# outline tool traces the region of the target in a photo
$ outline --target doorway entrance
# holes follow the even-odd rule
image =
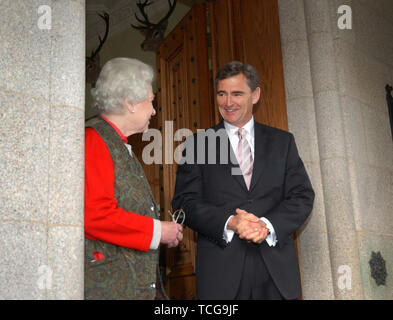
[[[173,132],[182,128],[188,129],[189,134],[194,133],[199,129],[206,129],[221,121],[215,101],[214,79],[217,69],[230,61],[237,60],[251,64],[256,68],[261,78],[261,99],[255,110],[254,117],[256,121],[287,131],[287,120],[281,51],[277,1],[267,1],[249,0],[245,1],[227,0],[217,0],[202,4],[195,5],[164,40],[157,55],[158,89],[157,94],[158,124],[163,136],[167,138],[170,133],[166,131],[166,122],[173,122]],[[196,233],[187,228],[184,233],[184,241],[176,248],[163,248],[161,252],[165,262],[166,289],[171,299],[196,299],[195,278]],[[163,164],[159,169],[160,193],[160,204],[165,220],[171,219],[168,212],[172,210],[171,205],[175,184],[177,164]],[[170,150],[174,150],[181,141],[177,141],[170,146]],[[163,149],[168,148],[170,140],[164,142]]]
[[[199,3],[193,6],[164,40],[154,58],[156,62],[157,82],[155,106],[158,115],[152,118],[150,127],[160,130],[163,138],[163,151],[167,149],[174,150],[183,141],[174,141],[174,137],[169,134],[167,123],[171,124],[172,133],[182,128],[188,129],[190,134],[212,126],[221,121],[215,101],[214,77],[218,68],[230,61],[237,60],[254,65],[261,77],[261,98],[254,115],[256,121],[287,131],[287,121],[277,0],[262,1],[258,0],[213,0]],[[172,299],[196,299],[195,282],[195,262],[197,234],[186,227],[184,234],[184,239],[178,247],[173,249],[161,248],[161,261],[162,273],[168,295]],[[153,191],[156,201],[160,204],[161,218],[170,221],[171,202],[174,190],[177,166],[174,162],[166,164],[163,157],[163,164],[154,164],[148,165],[140,161]],[[140,134],[128,138],[136,155],[141,160],[143,148],[150,142],[143,142]],[[125,40],[118,39],[119,44]],[[145,59],[135,56],[144,61]]]

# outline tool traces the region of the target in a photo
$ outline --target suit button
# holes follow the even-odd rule
[[[250,203],[253,203],[253,200],[251,199],[249,199],[248,202],[248,203],[252,204]]]

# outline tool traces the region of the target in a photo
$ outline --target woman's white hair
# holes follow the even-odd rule
[[[105,112],[114,113],[121,113],[125,97],[132,104],[138,103],[148,98],[149,90],[154,78],[154,72],[152,67],[136,59],[126,58],[119,57],[109,60],[103,67],[97,80],[95,88],[91,89],[91,93],[93,101],[93,106],[100,114]]]

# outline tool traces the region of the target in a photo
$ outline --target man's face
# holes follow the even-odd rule
[[[252,115],[253,105],[258,102],[260,95],[260,88],[258,87],[252,92],[248,85],[246,77],[242,74],[238,74],[238,75],[218,81],[217,90],[217,101],[220,113],[225,121],[239,128],[243,126],[251,119]]]

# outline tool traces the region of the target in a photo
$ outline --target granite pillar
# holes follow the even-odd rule
[[[0,4],[1,17],[0,42],[0,117],[2,124],[0,128],[0,257],[0,299],[83,299],[83,240],[84,122],[85,1],[30,0],[26,1],[2,0]]]
[[[393,33],[393,24],[389,18],[393,10],[387,1],[380,1],[377,6],[372,0],[351,1],[329,0],[299,0],[289,1],[279,0],[280,23],[289,128],[295,135],[300,153],[310,174],[316,193],[314,211],[299,235],[299,245],[304,299],[392,299],[393,249],[393,218],[391,214],[393,206],[393,152],[384,89],[385,84],[391,82],[393,77],[392,61],[393,51],[390,45]],[[370,262],[373,252],[381,254],[380,265],[385,265],[387,275],[385,284],[379,284],[372,275],[373,271]],[[352,29],[341,29],[338,24],[340,15],[338,8],[343,5],[351,7]]]
[[[311,180],[315,193],[314,208],[309,218],[298,234],[299,259],[302,279],[303,299],[334,299],[333,280],[330,253],[330,245],[328,239],[328,229],[326,219],[325,198],[323,189],[315,106],[312,78],[310,66],[310,56],[308,44],[308,39],[303,0],[286,1],[280,0],[279,5],[280,30],[284,72],[286,99],[289,130],[294,134],[299,151]]]

